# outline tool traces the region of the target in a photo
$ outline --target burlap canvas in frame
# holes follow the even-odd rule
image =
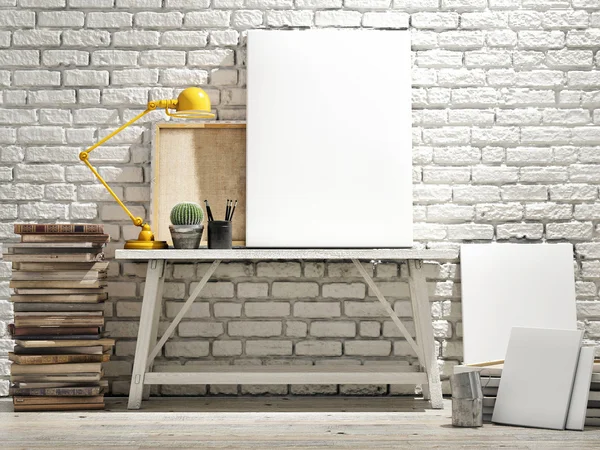
[[[171,208],[177,203],[184,201],[198,202],[205,209],[204,200],[208,198],[215,220],[223,220],[227,198],[239,200],[233,220],[233,237],[234,245],[243,245],[245,241],[246,199],[246,123],[200,123],[198,124],[160,124],[156,130],[153,163],[152,198],[152,223],[157,240],[164,240],[172,244],[169,229]],[[207,219],[205,213],[203,241],[206,242],[206,231]]]

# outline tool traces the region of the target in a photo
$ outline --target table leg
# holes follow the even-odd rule
[[[159,283],[157,289],[157,297],[158,301],[155,302],[155,307],[150,336],[150,349],[157,343],[159,322],[161,316],[162,304],[164,281],[165,277],[164,275],[168,261],[165,261],[163,267],[162,274],[159,279]],[[150,386],[144,386],[142,400],[148,400],[150,396]],[[145,373],[151,372],[155,357],[147,361],[148,367]]]
[[[151,339],[153,324],[158,321],[158,317],[162,300],[159,296],[161,292],[162,281],[164,274],[164,260],[149,260],[148,265],[138,333],[132,377],[128,405],[128,409],[139,409],[141,405],[145,375],[148,362],[148,356],[153,343]]]
[[[417,337],[417,341],[423,353],[424,361],[429,384],[423,387],[424,396],[430,398],[432,409],[443,409],[442,391],[433,333],[431,311],[422,261],[412,260],[408,260],[409,276],[409,284]]]

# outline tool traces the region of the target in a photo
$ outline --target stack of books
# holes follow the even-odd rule
[[[12,262],[13,270],[10,286],[13,290],[14,322],[9,327],[16,344],[9,356],[11,362],[11,392],[15,411],[104,409],[104,392],[108,384],[103,378],[102,363],[109,360],[114,340],[103,338],[104,319],[105,281],[108,263],[104,261],[103,249],[110,238],[104,233],[102,224],[15,224],[14,232],[21,235],[21,242],[8,246],[4,258]]]

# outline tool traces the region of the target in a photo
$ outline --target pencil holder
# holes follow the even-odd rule
[[[232,221],[208,221],[208,249],[232,249]]]

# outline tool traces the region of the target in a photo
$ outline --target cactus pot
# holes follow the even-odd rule
[[[200,224],[201,225],[170,225],[169,227],[171,234],[174,248],[179,249],[198,249],[202,236],[204,225]]]

